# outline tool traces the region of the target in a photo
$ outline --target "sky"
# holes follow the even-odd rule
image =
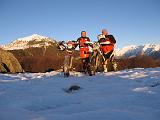
[[[100,34],[102,29],[105,28],[108,30],[109,34],[113,35],[117,41],[116,48],[121,48],[128,45],[156,44],[160,44],[160,0],[0,0],[0,45],[9,43],[13,41],[18,38],[25,37],[34,34],[39,34],[45,36],[50,37],[58,41],[64,40],[66,41],[71,40],[75,40],[80,36],[80,32],[85,30],[87,32],[87,36],[90,37],[91,41],[97,41],[97,35]]]

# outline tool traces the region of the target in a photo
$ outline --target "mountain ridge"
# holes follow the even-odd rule
[[[0,46],[2,49],[7,50],[12,50],[25,49],[33,47],[43,47],[45,48],[52,45],[56,43],[56,40],[52,39],[48,37],[36,34],[35,34],[21,38],[19,38],[12,42],[6,45],[4,45]],[[160,58],[160,44],[146,44],[142,45],[132,45],[126,46],[120,49],[115,49],[115,56],[118,58],[124,58],[135,57],[141,55],[150,56],[156,58]]]
[[[6,45],[2,45],[1,48],[5,50],[13,50],[22,49],[26,49],[32,47],[36,47],[49,46],[54,44],[55,42],[56,44],[56,41],[48,37],[42,36],[37,34],[33,34],[31,35],[26,37],[20,38],[17,39],[10,43]]]
[[[116,51],[115,53],[117,57],[126,57],[124,58],[129,57],[133,57],[141,55],[150,56],[154,56],[155,52],[156,54],[159,53],[159,55],[156,57],[160,57],[160,48],[160,44],[145,44],[143,45],[134,45],[126,46],[121,49]]]

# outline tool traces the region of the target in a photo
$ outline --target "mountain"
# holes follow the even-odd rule
[[[65,51],[60,51],[58,48],[58,44],[59,43],[54,40],[47,37],[35,34],[32,35],[27,37],[21,38],[18,39],[10,43],[11,44],[1,46],[3,49],[8,51],[12,53],[18,60],[25,72],[46,72],[48,71],[61,69],[63,65],[64,57],[66,53]],[[155,60],[159,60],[156,58],[160,58],[160,44],[146,44],[144,45],[138,45],[140,46],[133,45],[124,47],[121,49],[116,49],[115,52],[117,58],[119,69],[133,68],[136,67],[145,67],[143,66],[150,67],[157,66],[157,63],[159,66],[159,61],[153,61]],[[73,67],[74,67],[76,71],[82,71],[82,66],[81,62],[79,58],[79,51],[76,50],[74,53]],[[120,58],[136,58],[134,59],[136,60],[132,59],[132,61],[123,61],[125,60]],[[133,65],[132,63],[136,62],[134,61],[137,60],[136,64]],[[139,62],[137,61],[143,61],[143,63]],[[147,57],[151,57],[152,58],[147,58]],[[145,61],[143,60],[147,61],[149,62],[144,62]],[[152,66],[151,62],[152,63],[154,64]],[[140,57],[139,59],[136,57]],[[146,66],[147,65],[151,65],[150,66]],[[153,60],[150,59],[155,59]]]
[[[17,58],[21,65],[25,72],[44,72],[61,69],[61,68],[63,65],[64,57],[66,53],[64,51],[60,51],[58,48],[58,42],[57,42],[54,40],[47,37],[35,34],[32,35],[27,37],[21,38],[18,39],[10,43],[11,44],[0,46],[5,50],[6,50],[10,52]],[[80,63],[78,58],[77,57],[79,56],[79,52],[75,50],[74,57],[75,55],[73,64],[74,68],[79,69],[79,67],[78,63]]]
[[[56,41],[48,37],[42,36],[37,34],[33,34],[33,35],[22,38],[20,38],[14,41],[9,44],[5,45],[2,45],[1,48],[3,48],[5,50],[12,50],[21,49],[25,49],[33,47],[41,47],[45,46],[46,47],[54,44]]]
[[[146,44],[144,45],[138,45],[140,46],[132,45],[123,47],[122,49],[116,50],[116,52],[115,52],[117,57],[122,57],[126,58],[131,57],[135,57],[141,55],[150,56],[156,58],[160,58],[160,44]]]
[[[42,48],[46,49],[47,47],[56,45],[57,42],[54,40],[48,37],[42,36],[37,34],[33,34],[33,35],[22,38],[20,38],[14,41],[9,44],[0,46],[2,49],[7,50],[16,50],[32,48]],[[117,58],[122,58],[135,57],[141,55],[150,56],[154,58],[160,58],[160,44],[147,44],[143,45],[134,45],[126,46],[121,49],[116,49],[115,52]]]

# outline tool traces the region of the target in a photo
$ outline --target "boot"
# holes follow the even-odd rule
[[[118,67],[116,62],[113,62],[113,65],[114,71],[118,71],[117,67]]]
[[[108,71],[107,66],[105,65],[103,65],[104,71],[104,73],[107,73]]]

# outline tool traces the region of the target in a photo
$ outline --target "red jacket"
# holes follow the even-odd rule
[[[89,56],[89,48],[87,44],[84,43],[91,40],[87,37],[81,37],[79,38],[78,38],[77,42],[78,40],[80,51],[79,49],[80,53],[80,57],[83,58],[88,58]]]
[[[113,51],[114,51],[114,45],[116,42],[116,41],[112,35],[107,35],[106,38],[103,38],[99,40],[99,42],[101,46],[100,47],[101,52],[102,50],[102,53],[107,53]]]

